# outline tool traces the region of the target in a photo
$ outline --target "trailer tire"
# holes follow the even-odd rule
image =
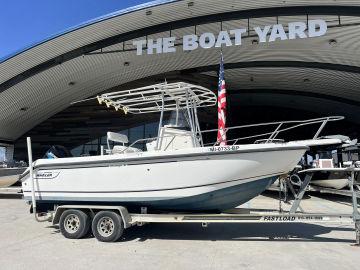
[[[74,239],[79,239],[83,237],[89,232],[90,226],[91,220],[90,222],[90,217],[84,212],[80,210],[74,209],[68,209],[63,212],[60,217],[59,223],[60,231],[65,238]]]
[[[94,216],[92,223],[92,232],[96,239],[102,242],[116,242],[122,236],[124,229],[124,224],[122,219],[120,215],[112,211],[100,211]]]

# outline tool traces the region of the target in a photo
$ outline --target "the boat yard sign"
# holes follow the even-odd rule
[[[288,32],[287,34],[282,24],[267,25],[262,28],[257,26],[253,28],[257,35],[258,35],[259,43],[273,42],[277,40],[291,40],[299,38],[319,37],[325,35],[327,31],[327,25],[326,21],[319,19],[315,20],[309,20],[307,24],[304,22],[293,22],[288,24]],[[182,37],[183,51],[191,51],[200,48],[208,49],[209,48],[227,46],[237,46],[242,44],[242,37],[248,31],[244,28],[239,28],[226,31],[220,31],[217,36],[215,34],[208,32],[204,33],[199,36],[194,34],[186,35]],[[144,50],[148,54],[152,54],[169,53],[176,52],[175,41],[177,37],[173,36],[171,37],[159,38],[155,40],[151,39],[134,41],[133,44],[137,49],[137,55],[142,55]]]

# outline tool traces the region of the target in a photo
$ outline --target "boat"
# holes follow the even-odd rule
[[[0,168],[0,188],[6,188],[11,186],[18,182],[20,178],[20,176],[26,169],[27,168],[23,166],[17,167],[8,167],[9,165],[5,162],[3,162],[1,167]]]
[[[276,129],[272,132],[265,143],[256,143],[238,144],[243,138],[228,138],[227,145],[220,145],[219,141],[204,143],[202,134],[209,133],[216,135],[217,129],[201,131],[197,115],[198,108],[216,105],[217,99],[213,92],[203,87],[183,82],[176,83],[163,83],[140,88],[103,94],[97,97],[99,103],[121,112],[136,114],[161,112],[157,137],[140,139],[129,145],[128,138],[124,135],[112,132],[107,133],[107,150],[99,156],[71,157],[58,157],[54,154],[52,159],[39,159],[32,163],[34,187],[32,190],[32,177],[30,177],[30,167],[21,177],[24,200],[31,202],[33,194],[37,204],[37,211],[49,211],[57,205],[76,204],[86,204],[122,205],[135,212],[144,207],[150,210],[218,212],[235,207],[246,202],[259,195],[281,175],[286,174],[294,168],[308,148],[305,144],[294,142],[272,142],[287,122],[277,122],[256,125],[275,125]],[[342,117],[328,117],[304,121],[293,121],[294,127],[317,123],[321,123],[321,130],[326,122],[338,120]],[[173,123],[164,123],[164,113],[176,113]],[[135,147],[140,143],[146,144],[146,151]],[[187,126],[179,124],[181,116],[186,120]],[[245,128],[253,125],[226,128],[226,131],[237,128]]]
[[[0,168],[0,188],[5,188],[14,185],[17,181],[18,183],[19,179],[20,175],[24,172],[26,168]]]
[[[325,170],[321,170],[313,173],[315,177],[316,178],[312,179],[311,184],[317,186],[336,189],[337,190],[339,190],[349,186],[348,179],[347,175],[341,172],[328,170],[324,171]]]
[[[351,141],[349,137],[342,135],[333,135],[331,136],[326,136],[318,139],[328,143],[319,144],[309,148],[311,149],[304,154],[304,162],[302,168],[303,170],[312,169],[309,171],[312,175],[310,185],[338,190],[344,189],[349,187],[348,172],[336,170],[339,168],[344,168],[352,166],[357,167],[359,156],[359,148],[357,144],[357,139]],[[357,182],[359,177],[357,173],[354,177]]]
[[[325,170],[324,164],[330,164],[328,163],[333,160],[324,160],[320,159],[316,162],[312,162],[311,165],[307,164],[308,155],[311,155],[314,160],[317,153],[316,149],[332,147],[340,145],[343,141],[338,138],[336,138],[329,136],[315,139],[301,140],[295,141],[296,143],[300,143],[305,145],[309,147],[309,151],[307,151],[299,162],[294,168],[287,176],[291,181],[294,186],[300,186],[303,180],[298,176],[297,172],[303,170],[316,167],[316,164],[320,164],[321,167],[317,166],[319,170],[311,172],[316,175],[311,183],[315,185],[340,189],[348,185],[348,180],[344,173],[341,174],[346,178],[336,179],[337,174],[338,175],[342,173],[334,170],[331,178],[329,170]],[[281,186],[281,180],[279,177],[269,188],[269,190],[278,190]],[[266,140],[257,140],[256,143],[262,143]],[[276,142],[281,143],[285,141],[277,139]]]

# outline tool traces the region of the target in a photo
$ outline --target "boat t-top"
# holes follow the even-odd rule
[[[289,123],[294,127],[319,123],[321,127],[313,139],[314,140],[326,122],[339,120],[338,116],[301,121],[267,123],[258,125],[276,125],[273,132],[253,136],[254,139],[267,138],[263,143],[240,144],[241,138],[228,138],[226,146],[220,146],[219,142],[203,143],[203,133],[216,134],[216,130],[201,131],[197,112],[200,108],[216,105],[217,99],[213,92],[203,87],[183,82],[162,83],[140,88],[104,94],[97,97],[99,103],[128,114],[160,113],[159,129],[157,137],[140,139],[129,145],[127,135],[111,132],[107,133],[107,149],[104,154],[93,156],[44,159],[36,160],[28,170],[21,177],[24,199],[30,202],[33,196],[37,203],[37,211],[52,211],[57,205],[76,204],[89,205],[93,204],[116,205],[124,206],[136,212],[145,207],[150,211],[154,210],[187,211],[221,211],[235,207],[248,201],[261,193],[280,176],[286,174],[293,169],[308,148],[304,142],[280,142],[276,140],[278,134],[289,129]],[[165,123],[164,116],[169,111],[174,117],[172,123]],[[32,189],[30,173],[33,169],[34,189]],[[230,127],[225,131],[237,128],[245,128],[253,125]],[[135,147],[141,143],[146,146],[146,150]]]

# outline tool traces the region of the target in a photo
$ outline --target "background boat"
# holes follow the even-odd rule
[[[22,168],[15,167],[17,168],[0,168],[0,188],[5,188],[13,185],[17,182],[18,182],[20,175],[24,172],[26,168],[20,167]]]

